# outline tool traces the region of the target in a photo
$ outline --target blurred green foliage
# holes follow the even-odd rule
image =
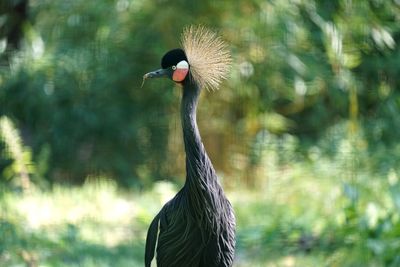
[[[328,128],[344,120],[350,121],[349,134],[363,132],[371,152],[389,147],[396,143],[400,127],[398,117],[400,101],[397,77],[400,73],[400,52],[396,45],[399,38],[399,4],[395,1],[333,1],[326,3],[315,1],[254,1],[238,2],[235,6],[228,2],[160,1],[107,1],[100,3],[85,1],[29,1],[25,19],[19,24],[13,22],[18,5],[27,1],[9,1],[2,16],[3,26],[18,25],[23,33],[17,46],[7,46],[11,39],[9,32],[2,31],[2,60],[9,63],[1,69],[1,113],[14,121],[21,130],[26,143],[33,148],[33,159],[44,158],[48,167],[44,177],[51,181],[81,183],[89,175],[95,173],[107,174],[124,185],[149,185],[149,180],[179,177],[183,167],[170,167],[176,158],[182,158],[182,145],[177,141],[179,90],[166,81],[151,82],[140,88],[142,73],[158,67],[159,58],[169,49],[179,46],[179,39],[183,26],[200,23],[218,30],[230,46],[235,60],[231,76],[220,91],[212,93],[205,92],[199,113],[201,127],[206,144],[210,143],[210,155],[217,157],[216,164],[227,175],[245,179],[247,174],[234,171],[229,158],[238,156],[251,159],[256,153],[252,150],[259,134],[266,130],[273,134],[289,133],[312,143],[323,135]],[[258,161],[250,160],[245,168],[250,168]],[[246,140],[230,145],[232,140]]]
[[[400,234],[400,189],[399,176],[400,146],[397,130],[400,126],[400,48],[400,1],[368,0],[364,1],[348,0],[322,1],[317,0],[181,1],[108,0],[102,1],[5,0],[0,2],[0,199],[2,210],[24,210],[12,204],[16,198],[33,194],[39,199],[47,193],[51,202],[58,203],[59,193],[36,190],[88,182],[106,177],[124,188],[150,189],[155,181],[167,179],[181,184],[184,174],[184,157],[179,116],[180,89],[165,80],[147,82],[141,89],[142,74],[159,67],[160,58],[168,50],[179,46],[180,33],[186,25],[202,24],[218,31],[229,45],[234,59],[230,77],[217,92],[203,92],[198,114],[198,122],[205,145],[225,187],[230,190],[238,217],[238,266],[275,266],[376,266],[400,266]],[[144,231],[152,216],[148,214],[130,219],[136,222],[139,236],[108,247],[81,237],[86,228],[75,221],[59,220],[54,239],[47,228],[31,229],[32,225],[17,213],[3,212],[0,218],[0,234],[7,237],[0,240],[0,260],[12,264],[21,260],[28,262],[46,258],[51,266],[61,266],[59,260],[62,256],[66,265],[100,266],[95,259],[101,253],[104,267],[111,265],[115,257],[121,256],[120,266],[140,261]],[[86,196],[85,186],[81,191],[66,192],[82,197],[81,204],[88,198],[104,197],[102,188]],[[126,252],[134,240],[139,240],[132,255]],[[94,258],[78,258],[81,248]],[[100,219],[92,225],[108,225]],[[244,185],[253,191],[241,192]],[[142,209],[149,205],[140,202]]]
[[[397,140],[397,134],[392,129],[400,125],[398,118],[400,102],[397,77],[400,70],[400,53],[396,44],[399,39],[399,4],[395,1],[239,1],[235,4],[216,1],[152,1],[131,1],[125,0],[96,2],[78,1],[8,0],[4,2],[1,20],[4,29],[19,28],[22,33],[18,43],[8,30],[1,31],[1,53],[2,63],[0,85],[1,114],[9,117],[22,132],[25,143],[31,147],[34,160],[46,160],[47,169],[44,176],[49,181],[82,183],[88,175],[95,173],[107,174],[123,185],[147,186],[153,180],[182,176],[183,166],[171,167],[177,158],[183,158],[179,127],[178,109],[180,91],[166,81],[153,81],[140,88],[142,73],[158,67],[158,62],[165,51],[178,46],[182,28],[190,24],[202,24],[218,30],[230,46],[235,62],[229,79],[218,92],[204,92],[199,114],[199,123],[206,143],[217,167],[227,175],[240,179],[252,179],[242,170],[254,168],[257,138],[264,131],[278,135],[289,133],[300,138],[302,142],[314,144],[328,129],[343,121],[350,121],[349,134],[362,132],[371,155],[393,147]],[[238,157],[250,159],[241,170],[235,170],[232,158]],[[15,14],[24,2],[26,7],[25,16]],[[381,167],[388,171],[391,165]]]
[[[269,179],[268,183],[259,185],[259,190],[249,190],[239,187],[227,193],[237,216],[237,245],[235,267],[300,266],[397,266],[400,262],[398,252],[400,248],[399,235],[399,177],[394,170],[380,180],[364,170],[357,179],[350,180],[347,176],[352,167],[345,161],[332,161],[315,150],[310,152],[310,158],[300,158],[296,152],[285,151],[283,156],[278,140],[268,140],[273,144],[264,156],[273,162],[274,169],[267,172]],[[19,266],[23,264],[30,266],[142,266],[145,237],[148,225],[161,206],[175,194],[179,187],[169,182],[157,182],[151,189],[144,192],[133,190],[127,191],[117,187],[115,182],[104,178],[100,180],[90,180],[80,187],[55,185],[51,191],[44,191],[33,188],[25,193],[16,193],[9,190],[1,191],[0,206],[1,211],[0,222],[0,262],[4,266]],[[280,156],[298,159],[288,167],[287,162],[279,160]],[[295,149],[296,143],[287,139],[291,145]]]

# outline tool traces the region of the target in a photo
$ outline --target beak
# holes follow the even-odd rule
[[[143,77],[144,80],[150,78],[154,78],[167,77],[168,75],[168,69],[158,69],[160,70],[153,71],[145,74]]]

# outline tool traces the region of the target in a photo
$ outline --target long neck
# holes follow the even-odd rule
[[[215,180],[215,172],[202,143],[196,120],[196,109],[200,93],[200,89],[196,83],[192,81],[187,81],[183,87],[183,95],[181,105],[181,118],[183,131],[183,135],[186,155],[186,164],[187,178],[186,183],[190,186],[200,186],[202,187],[211,180]]]
[[[203,241],[208,240],[212,229],[219,229],[220,212],[223,212],[222,204],[223,194],[222,189],[219,185],[215,171],[202,143],[196,120],[196,111],[200,90],[197,84],[191,80],[183,85],[183,95],[181,105],[181,117],[186,157],[186,182],[184,188],[187,198],[188,210],[195,220],[202,225],[203,230],[202,235]]]

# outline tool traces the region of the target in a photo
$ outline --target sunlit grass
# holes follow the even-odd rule
[[[55,186],[52,190],[44,191],[33,189],[23,194],[17,192],[3,191],[0,203],[1,208],[0,227],[2,238],[0,242],[0,262],[5,266],[79,266],[143,266],[144,245],[147,228],[154,216],[167,200],[173,197],[180,187],[166,181],[156,183],[151,190],[143,192],[119,189],[114,182],[104,178],[100,180],[92,179],[81,187]],[[334,164],[319,158],[320,168],[312,168],[304,162],[294,163],[289,166],[281,165],[258,182],[257,188],[236,187],[229,190],[227,194],[235,209],[237,220],[237,247],[235,267],[280,266],[288,267],[301,266],[382,266],[373,262],[369,265],[357,265],[364,256],[359,252],[364,250],[362,243],[364,239],[357,231],[357,226],[348,226],[348,199],[342,194],[345,177],[338,175],[343,171],[335,168]],[[382,212],[379,207],[369,203],[366,210],[367,215],[375,211]],[[358,242],[361,249],[350,250]],[[346,258],[349,253],[355,255],[350,260]],[[325,168],[332,168],[329,173]]]
[[[47,266],[59,266],[64,263],[69,266],[79,265],[86,266],[115,266],[131,266],[135,263],[139,266],[142,261],[143,249],[147,226],[158,208],[171,190],[171,186],[167,184],[158,184],[152,192],[140,194],[133,192],[129,193],[118,191],[114,183],[106,181],[85,184],[83,187],[65,187],[57,186],[50,192],[32,191],[22,195],[8,192],[3,196],[1,222],[3,231],[7,231],[10,239],[4,248],[1,260],[13,266],[15,258],[23,258],[22,254],[32,254],[32,257]],[[103,250],[108,252],[98,259],[97,254]],[[21,240],[24,245],[20,247]],[[87,251],[81,251],[84,247]],[[74,250],[82,246],[79,250]]]
[[[156,183],[152,191],[139,193],[122,191],[111,181],[104,180],[99,182],[90,182],[81,187],[70,187],[56,186],[53,190],[44,192],[36,190],[23,194],[7,192],[2,199],[2,231],[10,232],[6,235],[9,239],[5,245],[1,260],[9,266],[16,266],[23,261],[37,263],[41,266],[141,266],[144,250],[145,235],[149,224],[160,207],[176,193],[177,187],[167,182]],[[311,187],[304,185],[293,188],[291,178],[283,177],[279,183],[269,183],[266,191],[235,190],[227,193],[236,209],[238,225],[238,248],[236,266],[295,266],[300,262],[320,262],[320,257],[316,256],[281,254],[277,253],[277,243],[269,248],[266,231],[281,227],[276,223],[301,224],[314,220],[320,210],[321,202],[316,201],[328,187],[316,187],[309,182]],[[272,243],[280,242],[275,238],[271,238]],[[311,194],[307,190],[313,191],[319,194]]]

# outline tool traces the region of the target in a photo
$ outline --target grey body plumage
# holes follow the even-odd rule
[[[228,267],[233,265],[235,245],[235,219],[232,206],[225,196],[223,190],[218,181],[216,173],[202,143],[196,120],[196,111],[199,95],[201,91],[200,85],[204,85],[207,83],[201,82],[189,72],[183,80],[178,82],[182,85],[183,93],[181,103],[181,118],[186,156],[186,181],[183,187],[174,198],[167,202],[151,223],[146,240],[145,267],[150,267],[156,249],[156,259],[158,267],[186,266],[201,267]],[[178,62],[188,60],[191,68],[189,55],[180,52],[178,48],[165,54],[162,63],[163,69],[144,75],[150,78],[165,76],[169,77],[176,81],[174,74]],[[196,27],[191,31],[196,33]],[[176,77],[181,77],[177,73]]]

